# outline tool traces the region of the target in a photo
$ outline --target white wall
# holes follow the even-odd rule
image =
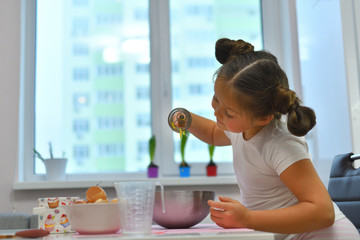
[[[18,154],[18,115],[19,93],[19,83],[20,51],[20,0],[4,0],[0,2],[0,110],[1,114],[0,135],[0,148],[1,152],[0,163],[1,163],[0,172],[1,179],[0,184],[0,212],[9,212],[12,208],[12,202],[14,197],[12,189],[12,183],[16,174]]]

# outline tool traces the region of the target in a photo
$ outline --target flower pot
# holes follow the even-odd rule
[[[179,173],[180,177],[190,177],[190,166],[180,166],[179,169]]]
[[[158,166],[148,166],[147,170],[147,174],[148,178],[157,178],[158,176]]]
[[[217,167],[214,163],[214,165],[208,165],[206,168],[207,176],[217,176]]]
[[[50,158],[48,159],[44,159],[44,162],[46,170],[46,179],[49,181],[65,181],[66,179],[66,171],[67,159],[65,158]]]

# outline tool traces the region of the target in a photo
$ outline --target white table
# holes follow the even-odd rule
[[[153,226],[152,235],[141,236],[123,235],[120,233],[115,234],[93,235],[84,235],[73,233],[54,233],[47,236],[41,239],[48,240],[56,239],[75,240],[90,239],[107,240],[111,239],[130,240],[210,240],[214,239],[223,240],[237,240],[246,239],[269,240],[274,240],[276,236],[272,233],[256,231],[248,229],[225,229],[217,227],[215,224],[200,224],[196,226],[188,229],[165,229],[158,226]],[[8,234],[15,233],[16,229],[12,232],[1,230],[0,234]]]

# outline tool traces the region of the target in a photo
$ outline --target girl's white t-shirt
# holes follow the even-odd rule
[[[283,208],[299,203],[296,197],[279,178],[281,173],[295,162],[305,159],[311,159],[308,146],[304,138],[295,136],[288,132],[285,122],[278,122],[278,124],[269,124],[248,141],[244,140],[242,133],[224,132],[232,142],[233,156],[233,164],[235,173],[240,190],[242,204],[248,208],[254,210],[265,210]],[[344,216],[334,203],[336,217],[336,221]]]

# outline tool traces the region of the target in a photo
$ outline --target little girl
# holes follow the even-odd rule
[[[325,187],[318,176],[314,168],[306,141],[302,136],[306,135],[316,124],[315,114],[313,110],[300,104],[301,102],[294,91],[290,90],[286,74],[280,67],[275,56],[265,51],[255,51],[252,45],[241,40],[235,41],[227,39],[219,39],[216,44],[215,58],[223,65],[217,70],[212,105],[216,118],[215,122],[192,113],[192,123],[188,131],[201,140],[209,144],[220,146],[232,144],[233,152],[233,164],[241,195],[241,203],[231,198],[220,196],[218,201],[209,201],[211,218],[217,225],[226,228],[249,228],[257,230],[278,233],[277,239],[360,239],[358,231],[332,201]]]

